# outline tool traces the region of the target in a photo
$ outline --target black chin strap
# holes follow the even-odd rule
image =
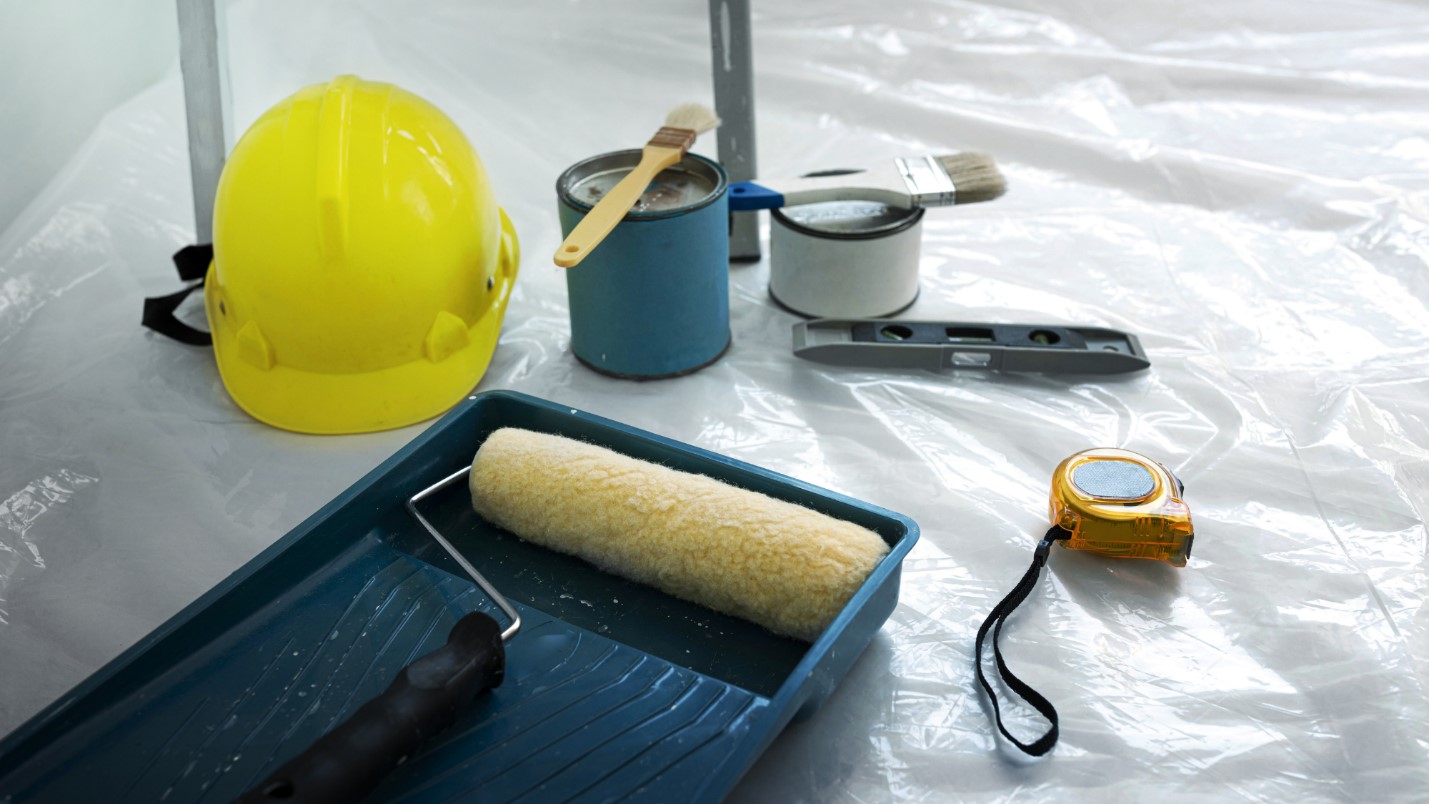
[[[1028,755],[1041,756],[1049,752],[1055,745],[1059,736],[1057,712],[1049,701],[1010,671],[1000,650],[999,640],[1002,627],[1007,618],[1029,595],[1036,585],[1053,543],[1070,537],[1071,533],[1058,526],[1053,526],[1044,536],[1035,551],[1032,564],[1013,590],[993,609],[978,631],[975,646],[975,666],[977,679],[991,701],[998,729],[1005,738]],[[992,641],[997,670],[1005,685],[1045,717],[1051,725],[1043,735],[1029,744],[1019,740],[1010,733],[1003,723],[997,696],[984,673],[982,663],[984,641],[990,628],[993,635]]]
[[[208,346],[212,344],[212,337],[210,333],[191,326],[176,318],[175,311],[189,295],[203,287],[205,276],[213,254],[212,245],[193,245],[184,248],[174,254],[173,259],[181,280],[186,282],[199,281],[175,293],[162,296],[145,298],[141,321],[142,325],[177,341],[194,346]]]

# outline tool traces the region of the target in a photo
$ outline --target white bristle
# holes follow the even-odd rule
[[[670,127],[694,130],[698,134],[709,131],[717,127],[721,122],[713,110],[699,104],[690,103],[681,105],[670,111],[666,118],[664,125]]]
[[[937,157],[939,163],[948,174],[955,188],[957,205],[976,203],[997,198],[1005,192],[1006,184],[993,158],[986,154],[974,152],[965,152]]]

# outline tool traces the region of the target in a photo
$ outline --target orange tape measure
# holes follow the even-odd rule
[[[1181,568],[1187,564],[1194,536],[1189,508],[1183,500],[1184,485],[1167,467],[1147,457],[1125,449],[1105,448],[1079,452],[1062,461],[1053,473],[1049,506],[1051,526],[1035,549],[1032,564],[1014,589],[997,604],[979,629],[975,644],[976,679],[990,698],[997,730],[1011,743],[1028,755],[1043,756],[1055,746],[1059,736],[1058,716],[1051,702],[1010,671],[1000,650],[999,638],[1007,617],[1033,592],[1054,543],[1061,542],[1066,548],[1095,552],[1109,556],[1161,560]],[[1033,742],[1023,742],[1010,733],[1002,721],[998,698],[983,669],[983,646],[990,631],[997,672],[1005,686],[1048,720],[1049,728]]]
[[[1162,560],[1179,567],[1186,566],[1194,537],[1189,508],[1183,500],[1184,486],[1163,464],[1125,449],[1105,448],[1079,452],[1064,460],[1054,472],[1051,486],[1050,523],[1068,532],[1063,547],[1091,551],[1111,556]]]

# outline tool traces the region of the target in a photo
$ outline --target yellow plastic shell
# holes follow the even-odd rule
[[[1092,551],[1113,556],[1162,560],[1179,567],[1186,565],[1194,538],[1189,506],[1181,499],[1182,485],[1164,465],[1132,451],[1111,448],[1082,451],[1064,460],[1055,470],[1051,484],[1050,521],[1071,533],[1070,538],[1061,542],[1066,548]]]
[[[495,201],[480,159],[457,126],[431,103],[392,85],[345,76],[300,90],[261,115],[236,145],[220,178],[214,213],[214,257],[204,289],[217,363],[225,386],[237,404],[260,421],[293,431],[327,434],[367,432],[406,426],[444,412],[474,388],[489,364],[519,267],[519,246],[513,226]]]

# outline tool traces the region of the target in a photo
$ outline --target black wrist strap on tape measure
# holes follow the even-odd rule
[[[181,280],[187,282],[198,281],[173,294],[145,298],[141,325],[170,338],[186,344],[197,346],[207,346],[212,344],[212,337],[209,332],[193,327],[177,318],[175,312],[187,297],[204,286],[204,279],[213,255],[212,245],[193,245],[184,248],[174,254],[173,260]]]
[[[1013,590],[995,606],[978,631],[975,644],[975,666],[977,679],[991,701],[997,727],[1004,737],[1028,755],[1041,756],[1049,752],[1055,745],[1059,736],[1057,712],[1048,700],[1010,671],[1000,650],[999,641],[1001,629],[1007,618],[1029,595],[1036,585],[1053,543],[1070,537],[1071,533],[1058,526],[1052,526],[1036,548],[1032,564]],[[1043,735],[1031,743],[1024,743],[1012,735],[1004,725],[996,694],[984,673],[982,663],[984,641],[991,628],[992,644],[997,670],[1005,685],[1046,718],[1050,725]]]

